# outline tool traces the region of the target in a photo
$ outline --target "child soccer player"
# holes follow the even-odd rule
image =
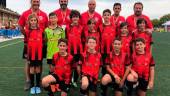
[[[61,96],[66,96],[70,85],[71,74],[71,70],[73,57],[67,52],[68,44],[67,40],[65,39],[60,39],[59,38],[58,43],[59,52],[55,53],[53,57],[53,64],[55,64],[55,66],[54,73],[50,74],[51,75],[45,76],[42,80],[42,85],[44,88],[44,89],[48,91],[48,95],[50,96],[54,96],[54,95],[51,89],[50,84],[55,83],[59,84],[59,88],[63,91],[62,92]]]
[[[30,89],[30,76],[29,78],[30,70],[29,63],[30,63],[28,59],[27,60],[28,56],[27,48],[28,46],[28,39],[26,34],[24,30],[24,35],[23,33],[24,37],[24,43],[23,54],[22,58],[24,59],[25,63],[25,68],[24,68],[26,80],[24,87],[25,92],[26,91]]]
[[[100,50],[100,34],[95,25],[96,21],[95,23],[95,20],[92,18],[88,20],[87,25],[88,25],[87,29],[84,30],[84,38],[83,38],[85,42],[83,43],[85,44],[88,37],[95,37],[97,41],[96,50],[97,51],[99,52]],[[87,48],[87,45],[84,46],[85,52]]]
[[[80,17],[80,13],[76,10],[72,10],[70,14],[71,24],[66,26],[66,32],[67,36],[66,34],[68,41],[68,52],[71,53],[72,57],[73,55],[74,60],[73,69],[74,67],[73,73],[73,77],[72,82],[73,86],[77,87],[77,84],[76,83],[78,79],[77,66],[77,65],[79,61],[80,55],[83,51],[82,44],[82,40],[81,40],[83,28],[79,23]]]
[[[30,62],[30,74],[31,88],[30,93],[33,94],[37,93],[41,93],[40,86],[41,72],[40,74],[41,69],[40,66],[42,66],[42,53],[43,43],[42,45],[43,39],[43,30],[41,29],[39,29],[38,24],[38,18],[35,14],[31,14],[28,18],[28,29],[25,30],[26,33],[28,38],[28,59]],[[34,77],[36,74],[36,85],[34,85]]]
[[[96,38],[92,37],[88,37],[86,42],[87,44],[87,51],[82,54],[82,65],[78,65],[80,66],[82,70],[81,69],[82,74],[81,83],[81,87],[80,91],[81,95],[79,96],[86,96],[84,95],[88,94],[88,96],[96,96],[97,86],[97,82],[100,68],[101,62],[101,54],[95,50],[95,48],[97,44]]]
[[[137,86],[137,95],[140,96],[146,96],[146,94],[147,88],[152,89],[154,84],[154,68],[155,64],[152,56],[151,53],[145,51],[146,45],[145,40],[141,38],[137,38],[135,41],[135,50],[132,56],[131,60],[132,64],[131,68],[130,73],[127,78],[127,82],[126,84],[128,88],[128,96],[132,96],[132,90],[134,86],[133,85]]]
[[[104,21],[102,25],[99,26],[99,27],[101,34],[101,51],[102,57],[103,63],[102,61],[103,65],[102,70],[102,75],[106,74],[106,70],[105,66],[106,68],[105,64],[105,60],[108,54],[110,54],[110,53],[112,49],[112,43],[115,37],[116,37],[116,33],[115,29],[116,31],[114,24],[113,25],[110,21],[111,15],[111,11],[109,9],[105,9],[103,12],[103,17]]]
[[[107,66],[106,65],[107,72],[108,73],[103,76],[101,81],[102,85],[105,89],[104,91],[103,89],[103,93],[102,96],[107,96],[106,93],[107,87],[110,83],[111,84],[113,88],[114,86],[115,94],[114,96],[122,96],[123,90],[123,88],[125,81],[130,69],[130,64],[129,59],[127,54],[121,51],[122,43],[120,39],[118,38],[117,38],[113,41],[112,46],[113,46],[113,50],[107,58],[106,60]]]
[[[152,37],[152,33],[149,32],[146,28],[147,23],[145,19],[141,18],[140,17],[137,21],[137,30],[133,32],[132,37],[133,35],[133,40],[135,40],[137,38],[143,38],[145,41],[146,48],[146,52],[151,52],[152,54],[152,46],[153,42]]]
[[[120,35],[120,24],[123,22],[125,22],[125,18],[122,16],[120,16],[120,13],[122,9],[122,7],[121,3],[114,3],[113,8],[114,13],[111,17],[111,21],[114,25],[115,24],[117,35]]]
[[[122,22],[120,25],[120,38],[122,42],[122,48],[121,48],[123,52],[128,54],[129,57],[131,53],[130,47],[131,48],[132,37],[129,35],[128,26],[129,25],[125,22]]]
[[[57,25],[57,21],[58,21],[57,17],[55,13],[50,13],[49,16],[49,25],[45,30],[45,35],[47,46],[47,57],[46,55],[47,59],[47,64],[49,64],[49,69],[50,69],[49,73],[52,73],[53,72],[53,68],[54,66],[52,64],[52,58],[54,54],[55,53],[59,51],[58,44],[59,43],[55,43],[61,38],[65,38],[65,33],[63,29]]]

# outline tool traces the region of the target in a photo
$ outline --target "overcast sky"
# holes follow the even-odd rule
[[[140,1],[143,2],[144,6],[144,10],[143,13],[147,15],[152,19],[157,18],[159,18],[164,15],[170,13],[170,6],[169,4],[170,0],[95,0],[97,1],[97,5],[96,10],[97,11],[101,14],[104,9],[111,9],[112,11],[112,7],[115,2],[119,2],[122,3],[122,10],[121,15],[125,16],[126,17],[131,14],[133,14],[133,6],[134,2]],[[29,8],[30,8],[30,0],[7,0],[7,7],[21,14],[21,13]],[[59,8],[58,0],[41,0],[41,9],[47,13],[51,12]],[[87,6],[88,0],[69,0],[68,8],[69,7],[71,9],[76,9],[82,12],[86,11],[88,8]]]

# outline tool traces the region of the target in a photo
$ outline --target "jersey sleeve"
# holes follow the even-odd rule
[[[46,13],[44,13],[45,23],[45,28],[48,27],[48,17]]]
[[[155,66],[155,62],[153,57],[152,55],[150,62],[150,67]]]
[[[150,34],[150,44],[152,45],[154,42],[152,36],[152,34]]]
[[[149,29],[153,29],[153,25],[149,17],[146,16],[147,26]]]
[[[18,22],[19,26],[23,27],[27,24],[26,23],[24,12],[20,17]]]

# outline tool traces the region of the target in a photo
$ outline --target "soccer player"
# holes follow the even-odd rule
[[[121,49],[123,52],[128,54],[128,56],[130,56],[132,52],[131,53],[132,43],[132,37],[130,34],[129,36],[128,25],[126,22],[122,22],[120,25],[120,38],[122,42],[122,48]]]
[[[137,30],[134,31],[132,35],[133,36],[133,40],[135,40],[137,38],[143,38],[145,41],[146,49],[145,47],[146,52],[148,52],[152,53],[152,46],[153,42],[152,37],[152,33],[149,32],[146,27],[147,23],[145,19],[143,18],[139,18],[137,21]]]
[[[53,64],[55,64],[55,66],[54,73],[50,74],[51,75],[45,76],[42,80],[42,85],[44,88],[44,89],[48,91],[48,95],[50,96],[54,96],[54,95],[51,89],[50,84],[55,83],[59,84],[59,88],[63,91],[62,92],[61,96],[66,96],[70,85],[71,77],[71,72],[73,57],[67,52],[68,44],[67,40],[62,38],[58,40],[58,44],[59,52],[55,53],[53,57]]]
[[[129,58],[127,54],[121,51],[122,44],[122,40],[121,42],[120,38],[116,38],[113,42],[112,44],[113,48],[113,50],[109,55],[107,58],[106,62],[107,64],[106,68],[107,70],[107,74],[105,74],[102,78],[101,82],[102,86],[106,89],[102,91],[104,92],[103,93],[102,96],[106,96],[106,93],[107,87],[110,83],[112,87],[114,87],[115,92],[115,96],[122,96],[123,90],[123,88],[125,81],[130,69],[130,65]]]
[[[70,14],[71,10],[67,7],[68,3],[68,0],[59,0],[60,8],[54,11],[54,12],[56,15],[58,19],[58,25],[60,26],[65,30],[66,25],[69,25],[71,23],[70,19],[69,15],[70,17]]]
[[[49,25],[45,30],[45,34],[47,46],[47,64],[49,64],[49,69],[50,69],[49,73],[52,73],[53,71],[54,65],[52,65],[52,58],[54,54],[55,53],[59,51],[58,44],[59,43],[55,43],[61,38],[65,38],[65,34],[64,30],[60,27],[59,26],[57,23],[58,21],[58,19],[55,13],[50,13],[49,16]]]
[[[114,13],[111,17],[111,21],[114,25],[115,23],[117,35],[120,35],[120,30],[119,27],[120,29],[120,24],[123,22],[125,22],[125,18],[122,16],[120,16],[121,9],[122,7],[121,8],[121,3],[114,3],[113,8]]]
[[[88,5],[88,9],[89,7],[88,11],[85,12],[81,14],[81,23],[84,27],[87,26],[87,23],[89,19],[93,18],[95,20],[96,24],[96,29],[101,23],[102,25],[102,19],[101,15],[97,12],[95,11],[96,5],[96,0],[89,0]]]
[[[97,41],[96,50],[97,51],[99,52],[100,50],[100,44],[101,40],[100,42],[101,37],[100,39],[100,34],[96,27],[95,26],[96,23],[94,19],[92,18],[88,20],[87,25],[88,25],[86,29],[85,27],[84,29],[83,33],[84,31],[83,41],[83,45],[85,45],[84,47],[85,52],[87,48],[87,44],[86,46],[85,44],[88,37],[95,37]]]
[[[26,34],[24,29],[27,27],[28,27],[27,20],[28,22],[28,16],[33,13],[36,14],[39,19],[39,22],[38,23],[40,28],[44,30],[48,25],[48,18],[46,14],[46,13],[39,9],[40,5],[40,0],[30,0],[31,5],[30,9],[29,9],[22,13],[22,14],[19,19],[18,24],[20,28],[21,32],[24,36],[24,47],[23,58],[27,58],[26,53],[27,55],[27,39]],[[30,88],[30,84],[29,71],[29,61],[26,61],[25,68],[26,82],[24,88],[24,90],[28,90]]]
[[[105,66],[105,60],[107,55],[110,54],[110,53],[112,49],[112,43],[115,37],[116,37],[116,33],[114,23],[113,25],[110,21],[111,15],[111,11],[109,9],[105,9],[103,12],[103,20],[104,20],[103,24],[100,25],[99,28],[101,35],[101,51],[103,63],[102,74],[104,75],[106,73]]]
[[[146,27],[149,32],[152,33],[153,29],[153,26],[151,21],[148,16],[147,16],[143,14],[142,15],[143,8],[143,4],[140,2],[136,2],[134,5],[134,9],[133,7],[134,11],[134,14],[127,17],[126,21],[128,24],[128,28],[131,36],[132,33],[137,27],[136,23],[139,18],[144,18],[145,19],[147,23]]]
[[[154,85],[154,67],[155,65],[154,60],[151,54],[145,51],[146,43],[145,45],[145,40],[141,38],[137,38],[135,41],[135,51],[133,55],[132,56],[131,60],[132,64],[131,68],[130,73],[127,78],[127,82],[126,84],[128,88],[128,96],[132,96],[132,90],[136,85],[137,87],[137,95],[140,96],[146,96],[146,93],[147,89],[152,89]]]
[[[96,96],[97,86],[97,84],[99,73],[101,62],[101,54],[95,50],[96,44],[97,46],[97,42],[96,38],[92,37],[88,37],[86,42],[87,44],[87,51],[82,54],[82,64],[78,66],[80,66],[82,70],[81,71],[82,75],[81,80],[81,87],[80,91],[81,95],[79,96],[86,96],[84,95],[88,94],[88,96]]]
[[[43,40],[43,30],[38,27],[38,18],[35,14],[31,14],[30,16],[29,14],[28,21],[28,28],[25,29],[25,31],[27,35],[26,37],[28,38],[28,50],[27,48],[28,55],[28,59],[30,62],[29,67],[30,65],[30,74],[31,88],[30,93],[32,94],[41,93],[40,86],[41,74],[42,58],[43,60],[42,56]],[[36,85],[34,85],[34,78],[36,74]]]
[[[81,38],[82,36],[83,27],[79,24],[80,16],[80,15],[79,11],[75,10],[72,10],[70,14],[71,24],[67,26],[66,27],[66,34],[68,41],[68,52],[73,56],[74,60],[73,68],[74,68],[73,72],[73,76],[74,80],[72,80],[72,82],[73,86],[77,87],[77,84],[76,83],[78,79],[78,75],[79,75],[77,72],[77,64],[79,63],[80,59],[80,55],[83,51],[82,42]]]

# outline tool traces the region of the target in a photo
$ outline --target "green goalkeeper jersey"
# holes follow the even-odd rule
[[[61,38],[65,38],[65,34],[64,30],[60,27],[56,27],[55,29],[47,28],[45,30],[45,36],[47,43],[47,59],[52,59],[52,58],[54,54],[55,53],[59,51],[58,44],[58,40]]]

